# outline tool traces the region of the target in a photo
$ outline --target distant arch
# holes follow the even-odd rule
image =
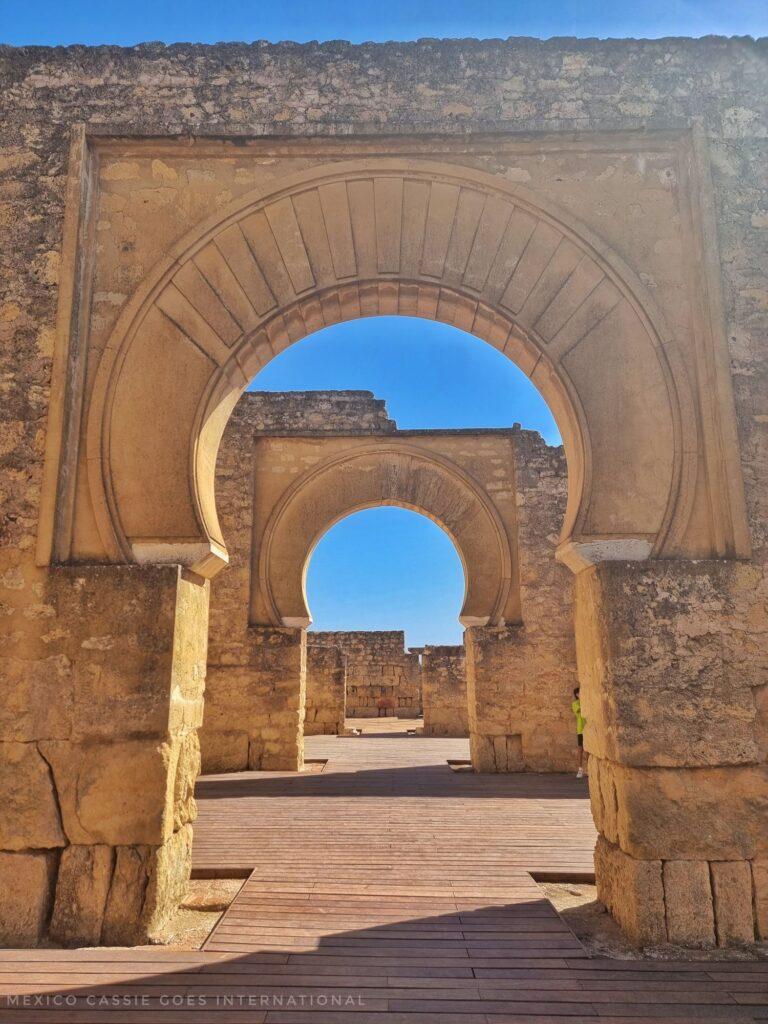
[[[520,620],[520,611],[515,542],[486,492],[459,465],[436,453],[402,443],[389,443],[383,438],[328,457],[292,483],[271,513],[260,542],[256,585],[259,591],[252,606],[265,611],[269,620],[257,624],[294,627],[310,625],[311,619],[306,596],[306,572],[313,551],[320,539],[338,522],[357,511],[380,506],[398,506],[427,516],[446,532],[456,548],[464,570],[465,594],[459,620],[465,625],[499,625]]]

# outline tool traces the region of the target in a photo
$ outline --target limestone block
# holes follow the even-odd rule
[[[468,706],[465,652],[463,646],[426,646],[422,653],[422,697],[424,720],[424,735],[454,737],[463,737],[469,734]]]
[[[759,761],[764,762],[768,761],[768,684],[753,687],[753,695],[755,703],[756,719],[756,733],[759,752]]]
[[[714,913],[709,864],[705,861],[664,861],[662,872],[668,942],[686,947],[707,948],[715,945]]]
[[[477,734],[470,734],[470,751],[473,768],[476,772],[501,773],[525,770],[522,752],[522,741],[520,735],[485,735]]]
[[[0,704],[0,741],[32,741],[40,739],[66,739],[72,729],[73,691],[72,666],[68,657],[62,653],[38,660],[8,657],[3,660],[3,698]]]
[[[203,719],[203,696],[206,674],[209,600],[209,583],[186,571],[180,571],[176,587],[170,688],[172,697],[168,725],[170,732],[192,730],[200,727]]]
[[[171,836],[166,843],[153,851],[142,916],[144,931],[149,941],[162,942],[167,938],[166,930],[170,919],[177,909],[188,887],[191,872],[192,856],[192,825],[185,825]]]
[[[247,733],[238,731],[225,731],[203,728],[200,733],[201,763],[203,773],[233,772],[247,770],[248,763],[249,738]]]
[[[747,944],[754,942],[755,936],[752,895],[752,875],[750,865],[746,860],[714,862],[711,865],[711,873],[714,902],[715,924],[718,946],[723,946]]]
[[[526,716],[522,738],[522,756],[525,770],[535,772],[569,772],[575,770],[578,756],[578,751],[572,717],[563,721],[561,715],[559,721],[553,712],[542,721],[538,722],[533,716]]]
[[[100,941],[104,914],[112,876],[114,852],[111,847],[103,845],[86,846],[70,845],[62,852],[57,881],[53,913],[50,926],[51,939],[66,946],[97,945]]]
[[[754,901],[755,923],[757,936],[760,941],[768,941],[768,860],[763,859],[751,861]]]
[[[247,663],[235,666],[209,666],[205,716],[202,732],[202,743],[205,748],[211,733],[230,733],[235,726],[247,734],[251,750],[249,757],[250,767],[268,770],[298,770],[303,762],[303,724],[306,687],[306,635],[303,629],[282,629],[254,628],[247,631]]]
[[[598,830],[611,844],[619,844],[618,800],[613,767],[607,762],[595,757],[591,757],[589,765],[589,789],[592,814],[595,825]]]
[[[37,946],[45,936],[53,902],[59,852],[54,850],[36,850],[20,852],[0,852],[0,946],[25,948]]]
[[[593,810],[598,827],[616,838],[622,850],[640,859],[691,860],[750,859],[768,855],[768,769],[764,766],[739,766],[703,769],[647,769],[627,768],[590,758],[590,774],[596,773],[596,780],[590,780]],[[596,785],[601,790],[602,804],[596,798]],[[615,826],[610,808],[615,798]],[[608,797],[612,786],[616,796]]]
[[[740,580],[744,569],[737,562],[661,560],[656,562],[604,562],[580,572],[576,579],[576,634],[582,704],[588,722],[584,741],[590,754],[632,766],[707,766],[755,763],[759,756],[756,738],[756,711],[751,686],[759,681],[762,659],[746,663],[731,639],[740,622]]]
[[[323,734],[337,734],[343,731],[346,705],[345,670],[344,655],[338,646],[318,646],[309,643],[308,636],[307,657],[306,700],[304,730],[304,735]]]
[[[537,644],[525,625],[500,628],[470,627],[465,632],[467,688],[471,756],[476,769],[481,771],[568,770],[574,766],[576,759],[576,744],[570,708],[572,697],[572,665],[567,659],[543,677],[530,669],[536,660]],[[504,745],[500,739],[501,735],[508,738]],[[547,702],[543,704],[542,694],[547,694]]]
[[[66,840],[62,827],[53,780],[48,764],[34,743],[2,742],[0,749],[0,849],[11,850],[58,847],[66,845]]]
[[[631,941],[638,946],[663,944],[666,940],[664,894],[662,880],[662,866],[660,860],[639,860],[628,855],[599,835],[595,851],[595,868],[598,899],[603,903]]]
[[[105,844],[109,845],[160,844],[171,834],[173,822],[173,774],[175,763],[171,746],[152,740],[137,739],[122,742],[81,744],[53,741],[41,744],[41,749],[52,768],[57,788],[64,830],[70,842],[82,845]]]
[[[200,773],[201,762],[200,749],[197,732],[193,730],[185,734],[178,743],[178,752],[176,764],[173,801],[174,832],[184,825],[195,820],[197,816],[197,808],[194,795],[194,789],[196,781]]]
[[[101,939],[102,945],[134,945],[142,943],[147,939],[144,916],[144,905],[155,849],[147,846],[120,846],[114,849],[115,856],[113,872],[102,923]]]
[[[185,825],[171,836],[163,846],[118,847],[115,851],[115,862],[104,914],[101,941],[103,945],[132,945],[166,941],[168,925],[187,889],[191,870],[192,830],[191,825]]]
[[[71,707],[71,728],[46,728],[40,738],[57,739],[69,738],[75,741],[118,739],[140,733],[163,739],[169,731],[197,726],[201,717],[206,653],[208,584],[173,566],[114,566],[67,566],[52,568],[45,579],[45,600],[55,615],[46,625],[51,638],[48,653],[65,665],[67,686],[56,702],[66,710],[68,694]]]

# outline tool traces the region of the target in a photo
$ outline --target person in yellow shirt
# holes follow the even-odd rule
[[[583,734],[586,721],[582,714],[580,699],[580,688],[576,687],[573,692],[574,696],[571,706],[575,718],[577,738],[577,742],[579,753],[579,761],[578,765],[577,778],[583,778],[585,774],[583,766],[584,757]]]

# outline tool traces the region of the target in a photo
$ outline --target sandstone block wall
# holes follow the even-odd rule
[[[599,896],[637,944],[675,943],[692,946],[745,944],[766,936],[766,860],[768,854],[768,776],[765,699],[768,653],[761,639],[768,624],[764,586],[754,566],[735,562],[702,560],[697,562],[603,563],[577,575],[577,637],[593,815],[601,835],[596,856]]]
[[[516,494],[521,623],[494,627],[470,627],[465,631],[471,757],[476,770],[494,772],[519,771],[567,771],[575,768],[577,757],[575,727],[570,707],[577,677],[573,627],[573,574],[554,557],[567,500],[567,469],[562,447],[548,447],[537,433],[517,429],[510,432],[514,456],[509,471],[499,477],[498,486],[510,488]]]
[[[421,713],[421,678],[419,657],[405,650],[405,635],[403,631],[318,631],[311,634],[313,644],[334,646],[344,654],[346,668],[346,713],[349,718],[385,715],[403,717],[418,717]]]
[[[191,866],[191,823],[197,815],[193,792],[200,761],[196,731],[202,717],[208,586],[171,568],[83,567],[53,569],[40,584],[34,622],[45,621],[46,631],[21,630],[4,650],[7,689],[0,710],[0,889],[11,896],[0,903],[0,944],[30,946],[48,937],[65,945],[122,944],[159,939],[186,886]]]
[[[235,656],[221,664],[208,664],[204,726],[200,736],[203,770],[209,772],[248,770],[299,771],[303,765],[303,730],[306,694],[306,635],[305,630],[249,627],[241,639]]]
[[[305,735],[326,734],[342,735],[344,731],[346,708],[346,672],[345,657],[340,647],[330,646],[317,646],[313,644],[314,634],[310,633],[307,638],[307,681],[304,730]]]
[[[463,646],[444,646],[426,646],[420,650],[424,726],[423,731],[425,736],[464,737],[469,735],[465,650]]]

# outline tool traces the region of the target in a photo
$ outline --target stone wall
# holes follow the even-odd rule
[[[303,729],[306,693],[306,632],[301,629],[248,627],[238,639],[237,650],[231,661],[208,666],[204,721],[200,736],[203,771],[210,772],[249,770],[300,770],[303,765]]]
[[[229,566],[211,582],[209,665],[221,667],[237,663],[238,637],[248,626],[250,598],[250,564],[253,523],[253,452],[254,436],[263,433],[288,434],[319,430],[323,433],[370,432],[378,434],[391,432],[396,426],[388,417],[384,401],[367,391],[271,392],[245,392],[238,401],[227,425],[219,452],[216,471],[217,507],[230,558]],[[210,698],[211,684],[209,679],[207,697]]]
[[[349,718],[385,715],[404,717],[419,717],[421,710],[421,681],[419,657],[405,650],[405,636],[403,631],[319,631],[311,633],[313,645],[330,645],[339,649],[344,655],[346,667],[346,713]]]
[[[687,562],[661,560],[655,563],[605,562],[577,575],[577,641],[583,705],[586,713],[585,745],[589,752],[590,790],[594,819],[601,834],[597,849],[598,895],[637,944],[673,943],[691,946],[746,944],[768,936],[768,769],[766,743],[766,688],[768,657],[763,620],[767,600],[760,573],[746,563],[706,560]]]
[[[567,500],[567,470],[563,448],[547,446],[536,432],[517,429],[511,432],[514,455],[514,471],[499,476],[498,486],[511,487],[516,495],[521,623],[491,627],[470,627],[465,631],[471,757],[476,771],[567,771],[576,768],[577,754],[574,723],[570,707],[577,676],[573,630],[573,574],[554,558]]]
[[[47,630],[37,640],[24,630],[4,649],[6,678],[11,684],[0,707],[0,738],[4,755],[0,767],[0,893],[0,944],[30,946],[48,937],[65,945],[124,944],[163,939],[165,925],[185,889],[191,866],[191,824],[197,813],[192,789],[201,765],[196,731],[202,717],[208,587],[173,568],[83,567],[59,567],[48,574],[38,592],[34,621],[45,621]]]
[[[346,671],[344,654],[338,646],[314,646],[314,634],[310,633],[307,639],[307,684],[304,735],[329,734],[341,735],[344,733],[346,709],[346,692],[345,683]]]
[[[463,646],[444,646],[426,646],[420,650],[424,725],[423,730],[425,736],[465,737],[469,735],[465,651]]]

